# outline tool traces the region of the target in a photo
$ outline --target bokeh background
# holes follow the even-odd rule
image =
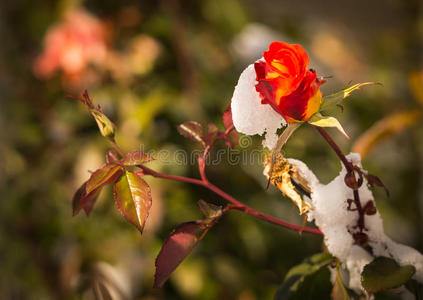
[[[153,209],[143,236],[120,216],[114,206],[111,189],[104,190],[89,219],[81,214],[72,218],[71,199],[76,189],[104,160],[104,153],[110,146],[99,134],[95,122],[77,101],[66,98],[67,94],[78,94],[87,88],[94,100],[118,126],[117,141],[127,151],[142,148],[146,151],[166,150],[170,153],[183,149],[191,151],[199,147],[177,134],[175,127],[185,121],[214,122],[222,128],[221,116],[228,104],[241,71],[261,55],[271,41],[280,40],[303,45],[319,75],[331,77],[322,89],[325,95],[338,90],[352,82],[377,81],[384,86],[371,86],[357,92],[345,102],[345,112],[333,111],[352,138],[348,141],[335,131],[330,132],[346,153],[353,149],[362,153],[364,167],[374,174],[378,174],[392,193],[388,199],[382,191],[376,190],[376,200],[383,217],[386,231],[394,239],[423,251],[423,129],[421,119],[423,100],[423,4],[418,0],[297,1],[245,0],[164,0],[160,1],[62,0],[18,0],[0,2],[0,299],[94,299],[96,290],[108,289],[115,299],[237,299],[242,300],[271,299],[289,268],[301,262],[306,257],[322,250],[322,238],[307,234],[303,236],[236,212],[228,214],[210,232],[161,290],[152,290],[155,257],[163,240],[178,223],[202,218],[196,203],[200,198],[223,205],[217,196],[201,188],[146,177],[153,190]],[[225,159],[220,165],[209,167],[208,174],[212,182],[254,208],[298,224],[302,222],[293,204],[272,187],[266,192],[260,163],[231,165]],[[304,160],[323,182],[329,182],[341,169],[335,156],[311,127],[305,126],[297,131],[284,150],[286,156]],[[173,174],[198,177],[195,166],[175,164],[159,158],[150,167]],[[260,148],[260,139],[256,138],[242,148],[247,153]],[[378,299],[395,299],[394,295],[383,295]]]

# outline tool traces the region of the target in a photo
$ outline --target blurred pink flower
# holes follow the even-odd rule
[[[106,35],[106,28],[97,18],[86,11],[82,9],[76,9],[68,12],[64,15],[63,20],[58,23],[51,26],[47,32],[44,41],[44,52],[36,58],[33,66],[33,70],[36,76],[40,78],[49,78],[57,69],[61,69],[66,77],[75,79],[80,77],[88,64],[100,64],[104,62],[107,54]]]

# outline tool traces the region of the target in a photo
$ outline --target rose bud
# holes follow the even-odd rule
[[[326,81],[318,79],[314,70],[309,69],[309,59],[307,54],[300,45],[293,45],[282,42],[272,42],[268,50],[263,53],[263,57],[247,67],[242,73],[235,88],[231,103],[233,123],[236,130],[247,135],[266,134],[263,145],[269,149],[274,149],[278,140],[277,130],[288,123],[293,126],[298,123],[308,121],[317,126],[330,127],[340,127],[336,119],[318,115],[313,122],[311,116],[316,116],[322,103],[322,95],[319,88]]]
[[[319,87],[326,82],[318,79],[314,70],[308,69],[309,61],[309,57],[303,48],[299,45],[293,45],[282,42],[274,42],[270,44],[269,49],[263,53],[264,60],[259,60],[254,64],[257,83],[255,87],[260,96],[262,104],[268,104],[285,119],[286,123],[295,122],[302,122],[306,121],[314,114],[318,111],[322,102],[322,96]]]

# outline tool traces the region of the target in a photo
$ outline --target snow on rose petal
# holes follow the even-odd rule
[[[277,139],[276,131],[284,124],[294,122],[305,122],[314,114],[319,111],[322,101],[322,94],[319,87],[326,82],[317,78],[315,70],[309,69],[309,57],[303,48],[299,45],[293,45],[282,42],[273,42],[263,54],[263,58],[257,60],[254,64],[247,67],[241,75],[232,97],[232,111],[234,124],[237,131],[249,135],[267,133],[263,145],[271,150],[276,145]]]
[[[278,137],[276,133],[277,130],[286,124],[284,118],[268,105],[262,105],[259,93],[255,90],[256,76],[253,63],[243,71],[235,88],[231,103],[232,117],[234,126],[237,131],[249,135],[262,135],[266,132],[266,137],[262,145],[272,150],[276,144]]]

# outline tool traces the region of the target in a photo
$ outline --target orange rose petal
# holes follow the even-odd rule
[[[296,44],[292,45],[282,42],[274,42],[269,45],[269,50],[263,53],[264,61],[261,60],[255,63],[256,77],[257,81],[256,85],[256,89],[259,94],[263,104],[269,104],[277,112],[282,115],[287,122],[303,122],[319,110],[322,98],[319,88],[324,82],[318,79],[314,70],[307,70],[309,63],[309,58],[307,54],[301,46]]]

